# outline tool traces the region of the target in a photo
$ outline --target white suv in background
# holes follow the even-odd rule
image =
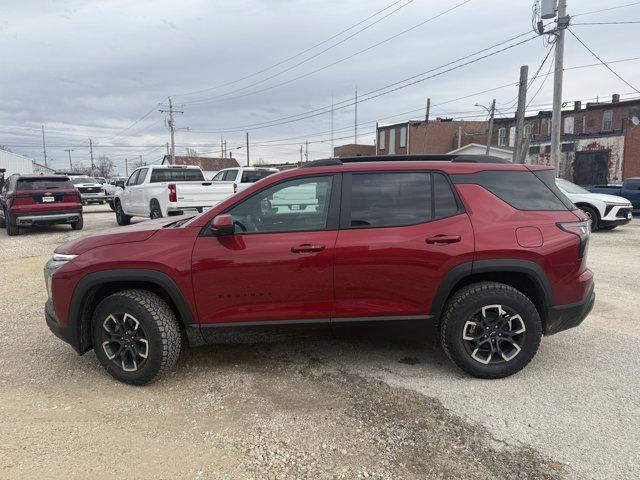
[[[213,182],[232,181],[235,185],[235,192],[239,192],[247,188],[253,183],[279,171],[275,168],[259,167],[237,167],[219,170],[212,179]]]
[[[608,230],[614,229],[615,227],[629,223],[632,217],[632,204],[625,198],[617,196],[605,194],[593,193],[581,187],[566,180],[558,178],[555,182],[559,188],[573,203],[587,214],[591,221],[591,230],[595,231],[599,229]]]

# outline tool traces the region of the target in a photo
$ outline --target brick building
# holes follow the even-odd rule
[[[333,157],[344,157],[363,156],[376,155],[376,149],[375,145],[359,144],[348,144],[334,147]]]
[[[640,176],[640,99],[621,101],[619,95],[614,94],[609,102],[587,103],[584,109],[580,102],[575,102],[572,109],[563,110],[562,115],[561,157],[558,167],[558,176],[582,185],[601,184],[620,181],[627,177]],[[537,115],[525,117],[525,135],[531,141],[526,163],[535,164],[548,164],[550,160],[550,143],[551,111],[541,111]],[[512,146],[515,141],[515,118],[497,118],[495,122],[492,144],[499,146]]]
[[[488,124],[486,121],[460,121],[439,118],[429,121],[428,130],[427,150],[425,153],[425,121],[411,121],[387,125],[377,125],[377,155],[408,154],[444,154],[461,147],[472,143],[481,144],[486,143],[487,128]]]

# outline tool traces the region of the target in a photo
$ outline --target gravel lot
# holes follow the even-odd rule
[[[640,478],[640,316],[640,275],[640,219],[614,231],[593,234],[589,254],[590,267],[596,272],[597,298],[595,309],[582,327],[544,339],[537,357],[520,375],[499,381],[481,381],[464,376],[449,363],[433,338],[420,342],[414,334],[325,337],[266,338],[261,344],[239,342],[184,351],[175,372],[149,387],[137,388],[117,383],[105,374],[92,353],[80,357],[47,330],[42,311],[45,295],[41,269],[55,247],[66,240],[116,225],[114,215],[107,207],[87,207],[84,232],[72,232],[68,225],[27,231],[17,238],[0,234],[0,478],[84,478],[99,475],[123,478],[475,478],[590,478]]]

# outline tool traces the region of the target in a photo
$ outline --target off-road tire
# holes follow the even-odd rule
[[[542,325],[539,313],[530,299],[514,288],[498,282],[480,282],[462,288],[449,299],[445,307],[440,325],[440,334],[441,344],[448,357],[462,370],[475,377],[489,379],[503,378],[515,374],[523,368],[532,360],[536,353],[542,337]],[[483,364],[474,359],[465,348],[463,337],[463,331],[466,323],[476,311],[487,305],[504,305],[517,312],[521,317],[526,328],[526,332],[520,352],[511,360],[496,364]]]
[[[125,214],[123,210],[122,209],[121,202],[119,201],[115,201],[115,208],[116,220],[118,224],[118,225],[123,226],[129,225],[131,220],[131,216]]]
[[[82,230],[83,228],[83,215],[81,214],[78,221],[74,222],[71,223],[71,228],[74,230]]]
[[[157,295],[146,290],[132,289],[115,293],[102,300],[94,312],[92,320],[92,332],[93,344],[97,358],[110,375],[119,381],[133,385],[145,385],[156,380],[175,366],[180,353],[182,339],[179,325],[171,308]],[[108,357],[102,345],[102,334],[103,322],[110,314],[127,313],[135,317],[144,330],[148,344],[148,355],[144,362],[138,370],[130,372],[124,370]]]

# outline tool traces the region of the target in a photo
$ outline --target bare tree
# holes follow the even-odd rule
[[[139,160],[133,163],[131,168],[134,170],[140,167],[148,165],[147,161]]]
[[[113,175],[114,171],[114,163],[108,156],[104,155],[100,155],[97,160],[95,164],[95,175],[103,177],[108,178]]]

